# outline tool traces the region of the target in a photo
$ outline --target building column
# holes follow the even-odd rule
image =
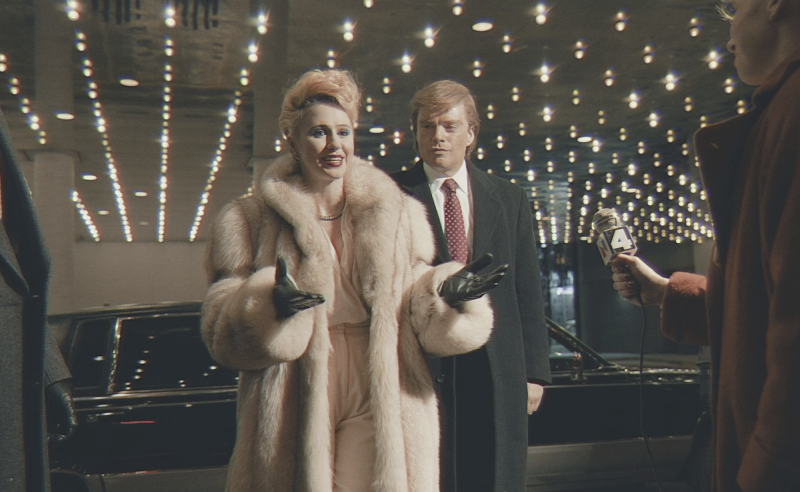
[[[74,185],[75,158],[71,154],[45,151],[36,153],[34,159],[34,175],[33,198],[40,224],[51,259],[49,290],[49,312],[54,313],[67,312],[74,309],[74,259],[75,237],[75,208],[69,197]]]
[[[35,60],[35,94],[33,100],[33,107],[47,136],[47,144],[34,155],[32,192],[36,210],[51,258],[51,274],[49,288],[49,311],[53,313],[74,310],[74,251],[76,212],[71,197],[74,181],[76,159],[73,121],[56,118],[57,113],[64,112],[74,115],[73,58],[73,26],[64,13],[62,0],[34,0],[35,20],[34,54]]]

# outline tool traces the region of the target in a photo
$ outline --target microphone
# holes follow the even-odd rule
[[[596,242],[605,265],[608,265],[611,260],[620,253],[626,253],[635,254],[637,250],[635,241],[628,227],[622,221],[615,209],[603,208],[596,213],[593,218],[593,229],[598,235]]]

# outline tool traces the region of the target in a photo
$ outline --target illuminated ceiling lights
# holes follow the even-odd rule
[[[695,16],[690,20],[688,33],[692,37],[698,37],[702,30],[702,24],[699,19],[699,18]]]
[[[349,42],[353,41],[354,37],[354,24],[348,19],[346,19],[343,25],[343,37],[345,41]]]
[[[543,121],[547,122],[551,122],[554,113],[553,109],[548,105],[546,105],[543,109]]]
[[[170,28],[174,28],[177,24],[176,15],[176,10],[172,3],[168,2],[165,8],[164,15],[164,21],[166,26]]]
[[[684,109],[686,112],[690,112],[693,110],[694,106],[694,101],[692,97],[691,96],[687,96],[684,100]]]
[[[573,96],[572,101],[573,105],[579,105],[581,100],[580,96],[580,92],[578,88],[574,89],[572,94]]]
[[[161,159],[158,182],[159,184],[159,205],[157,238],[158,242],[164,242],[166,225],[166,208],[168,184],[169,157],[170,141],[169,121],[171,117],[171,103],[172,99],[171,90],[169,83],[172,79],[172,66],[166,61],[163,74],[164,82],[162,97],[163,102],[162,109],[162,129],[160,142],[161,150]],[[172,41],[169,37],[165,37],[165,48],[173,45]]]
[[[8,72],[8,59],[4,54],[0,54],[0,72],[6,72],[8,77],[8,89],[11,94],[18,98],[20,111],[27,116],[28,124],[29,128],[38,134],[38,143],[44,146],[47,142],[47,133],[41,128],[40,119],[33,111],[31,102],[28,98],[23,96],[19,80]]]
[[[365,98],[365,108],[368,113],[371,113],[374,109],[373,103],[373,99],[370,95]]]
[[[425,47],[432,48],[435,44],[435,37],[436,33],[432,27],[428,26],[423,33],[425,37],[424,42]]]
[[[393,134],[393,142],[396,146],[397,145],[401,144],[402,140],[402,133],[398,130],[396,130]]]
[[[404,53],[401,59],[401,68],[403,72],[403,73],[407,73],[411,72],[412,68],[411,64],[412,60],[411,56],[406,52],[407,53]]]
[[[374,0],[364,0],[362,4],[366,7],[364,8],[372,8],[374,5]]]
[[[386,77],[383,78],[382,92],[385,94],[389,94],[391,91],[391,82],[390,78]]]
[[[540,25],[544,25],[547,21],[548,9],[545,3],[539,3],[535,9],[535,19],[536,23]]]
[[[722,58],[722,55],[715,49],[710,51],[706,59],[708,66],[708,68],[713,70],[718,69]]]
[[[68,19],[72,21],[76,21],[80,19],[80,14],[78,10],[79,6],[77,0],[67,0],[65,3],[65,11]]]
[[[268,24],[269,14],[262,11],[258,13],[257,22],[257,30],[259,34],[263,35],[268,32]]]
[[[96,119],[95,123],[97,130],[101,137],[101,142],[104,148],[104,154],[109,177],[112,183],[112,187],[124,234],[127,242],[133,242],[133,236],[127,214],[127,208],[125,202],[118,172],[112,152],[109,136],[107,130],[107,122],[103,116],[102,106],[99,100],[98,85],[92,78],[92,61],[88,58],[84,56],[82,64],[84,66],[83,74],[87,82],[87,93],[92,102],[93,108],[93,113]],[[84,49],[86,48],[85,44],[86,36],[80,31],[76,30],[76,48],[80,50],[79,45],[83,44]]]
[[[656,128],[660,122],[661,118],[658,112],[659,111],[652,111],[648,117],[648,123],[651,128]]]
[[[252,63],[257,63],[259,58],[258,53],[258,45],[255,41],[251,41],[248,47],[248,54],[247,59]]]
[[[521,136],[525,136],[527,133],[527,128],[525,122],[520,122],[519,125],[519,135]]]
[[[473,63],[473,68],[472,73],[475,78],[481,77],[482,73],[483,65],[479,59],[475,59]]]
[[[604,83],[607,87],[611,87],[614,83],[615,79],[615,74],[612,68],[609,68],[609,69],[605,71],[604,78]]]
[[[502,51],[505,53],[510,53],[512,50],[512,40],[510,34],[505,34],[503,37]]]
[[[673,72],[669,72],[666,76],[664,80],[665,87],[667,91],[673,91],[676,87],[678,79],[677,75]]]
[[[545,83],[549,82],[551,78],[552,70],[545,61],[538,71],[539,76],[541,83]]]
[[[100,241],[99,233],[88,211],[82,201],[78,192],[74,190],[71,190],[71,199],[74,203],[88,231],[95,242]]]
[[[208,203],[211,190],[221,163],[224,151],[227,147],[226,143],[231,134],[232,125],[237,121],[237,113],[242,101],[241,98],[241,92],[237,90],[234,95],[234,101],[229,107],[227,114],[227,122],[225,123],[223,133],[219,140],[218,146],[214,158],[210,164],[210,169],[208,178],[198,206],[194,221],[189,233],[189,241],[193,242],[196,238],[205,213],[206,206]]]
[[[574,57],[577,59],[583,59],[585,55],[586,46],[583,40],[581,39],[576,42],[574,52]]]
[[[628,18],[623,9],[616,14],[615,21],[615,27],[616,31],[621,32],[625,30],[627,25]]]
[[[327,66],[330,68],[334,68],[336,65],[336,54],[334,50],[333,49],[329,49],[327,53]]]
[[[649,64],[653,62],[655,52],[652,46],[653,45],[647,44],[643,50],[643,61],[645,64]]]
[[[733,79],[734,78],[727,78],[724,82],[724,91],[726,94],[730,94],[734,92],[735,91],[736,83]]]
[[[629,100],[628,104],[631,109],[635,109],[638,108],[641,98],[639,94],[635,90],[630,93],[630,94],[627,99]]]
[[[463,12],[463,0],[454,0],[453,3],[452,12],[454,16],[460,16]]]
[[[511,98],[513,102],[517,102],[520,100],[521,94],[520,90],[518,86],[514,86],[512,89],[512,93]]]
[[[494,108],[493,104],[489,104],[487,107],[487,119],[491,120],[493,119],[495,114],[494,112]]]
[[[483,18],[478,20],[472,25],[472,29],[477,32],[486,32],[490,30],[494,27],[493,20],[488,18]]]

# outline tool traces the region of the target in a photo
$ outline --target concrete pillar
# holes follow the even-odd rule
[[[49,312],[56,313],[74,310],[74,274],[75,208],[69,197],[74,185],[74,177],[75,159],[71,154],[44,151],[36,153],[34,160],[34,174],[33,197],[40,224],[51,258],[51,274],[49,288]]]
[[[63,9],[63,0],[34,0],[35,22],[34,46],[35,68],[35,93],[32,107],[40,119],[40,123],[47,134],[47,143],[44,148],[36,153],[33,160],[33,181],[31,185],[34,202],[51,258],[51,273],[49,299],[49,310],[53,313],[74,310],[74,250],[76,213],[70,194],[74,186],[76,159],[73,122],[56,118],[56,113],[63,112],[74,114],[73,59],[74,43],[74,25],[67,18]]]

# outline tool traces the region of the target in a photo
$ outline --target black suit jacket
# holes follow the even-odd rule
[[[487,174],[468,162],[472,200],[473,234],[473,258],[478,258],[487,252],[494,255],[494,267],[505,262],[510,265],[505,277],[489,294],[494,310],[495,322],[493,334],[485,348],[488,364],[487,384],[474,384],[474,391],[487,393],[472,399],[490,404],[494,419],[494,449],[495,473],[494,491],[524,491],[525,470],[527,451],[527,399],[526,382],[550,383],[548,338],[544,315],[541,280],[530,205],[524,189],[503,179]],[[456,419],[455,378],[460,372],[454,366],[459,358],[444,358],[430,360],[433,378],[440,396],[443,433],[443,452],[442,473],[444,490],[451,490],[454,479],[454,427]],[[410,169],[393,176],[400,186],[425,204],[437,243],[437,262],[450,261],[447,246],[422,163],[418,163]],[[462,439],[458,446],[470,446]]]

